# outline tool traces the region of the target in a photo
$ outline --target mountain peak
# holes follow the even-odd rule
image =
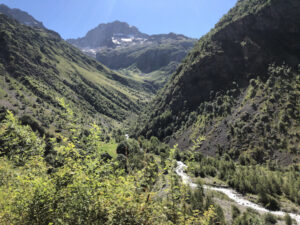
[[[66,40],[70,43],[80,48],[95,49],[103,47],[112,47],[110,48],[116,47],[120,42],[121,44],[123,38],[125,43],[130,42],[129,38],[133,38],[143,39],[148,38],[148,35],[140,32],[135,26],[130,26],[128,23],[117,20],[112,22],[99,24],[97,27],[91,30],[83,38],[73,39]]]
[[[192,40],[192,39],[180,34],[176,34],[172,32],[165,34],[160,34],[150,35],[140,32],[138,28],[127,23],[117,20],[112,22],[99,24],[97,27],[89,31],[84,37],[76,39],[68,39],[67,41],[73,45],[85,51],[91,51],[95,53],[100,49],[105,48],[109,48],[124,47],[148,44],[153,43],[159,44],[163,41],[168,40],[173,41],[188,40]],[[91,54],[94,56],[96,54]]]
[[[119,20],[115,20],[115,21],[107,23],[105,24],[120,24],[128,26],[130,25],[126,22],[123,22]]]
[[[100,24],[95,28],[89,31],[84,37],[76,39],[72,39],[66,40],[71,44],[81,49],[87,50],[91,50],[94,52],[101,48],[106,48],[125,47],[138,44],[142,44],[152,42],[156,43],[160,43],[165,40],[171,40],[175,41],[182,40],[191,40],[191,39],[183,35],[171,32],[167,34],[160,34],[150,35],[140,32],[138,28],[134,26],[129,25],[128,23],[117,20],[109,23],[104,23]]]

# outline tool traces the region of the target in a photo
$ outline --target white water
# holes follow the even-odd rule
[[[229,198],[233,200],[238,204],[245,207],[251,208],[260,212],[273,214],[273,215],[282,217],[285,216],[286,212],[280,211],[271,211],[259,205],[249,201],[244,198],[243,196],[232,189],[227,188],[215,187],[204,185],[203,188],[206,189],[221,192],[228,196]],[[182,179],[183,183],[187,184],[192,188],[196,188],[197,184],[193,183],[191,178],[183,171],[188,167],[182,162],[178,161],[177,163],[176,172]],[[300,215],[291,213],[287,213],[291,216],[291,218],[295,219],[298,225],[300,225]]]

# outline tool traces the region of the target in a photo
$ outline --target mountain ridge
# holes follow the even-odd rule
[[[67,39],[67,42],[71,43],[77,47],[85,49],[85,48],[96,49],[102,47],[115,47],[115,43],[113,42],[113,38],[114,36],[119,34],[125,38],[125,37],[132,36],[136,36],[136,38],[146,38],[149,36],[148,35],[141,33],[137,28],[133,26],[129,26],[127,23],[116,20],[116,21],[109,23],[104,24],[100,24],[96,27],[87,32],[87,33],[84,37],[75,39]]]
[[[43,24],[42,22],[38,21],[33,17],[26,12],[19,9],[12,9],[7,6],[4,4],[0,4],[0,13],[2,13],[16,20],[25,25],[33,27],[42,29],[46,29]]]
[[[140,32],[137,27],[129,25],[128,23],[117,20],[112,22],[106,23],[101,23],[96,27],[87,32],[85,36],[81,38],[72,39],[67,39],[67,43],[68,42],[77,47],[81,49],[92,49],[107,48],[125,47],[131,44],[130,41],[134,44],[142,43],[147,41],[152,42],[152,41],[159,42],[163,41],[165,39],[192,39],[185,36],[181,34],[176,34],[171,32],[167,34],[158,34],[150,35]],[[133,38],[133,41],[128,39]],[[122,39],[126,39],[123,42]]]

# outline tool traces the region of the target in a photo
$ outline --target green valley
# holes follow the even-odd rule
[[[163,224],[206,225],[245,225],[300,225],[300,4],[299,0],[238,0],[233,8],[219,20],[213,29],[198,40],[174,33],[155,35],[143,34],[135,27],[119,21],[101,24],[87,33],[85,37],[63,40],[59,34],[46,28],[43,24],[25,12],[0,5],[0,224],[56,224],[159,225]],[[90,18],[96,18],[91,9]]]

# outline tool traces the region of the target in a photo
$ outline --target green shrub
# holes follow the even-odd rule
[[[286,214],[284,217],[285,224],[288,225],[292,225],[293,223],[292,219],[289,214]]]
[[[239,209],[239,208],[234,205],[231,206],[232,219],[235,220],[241,213]]]
[[[275,216],[269,213],[268,213],[264,215],[263,220],[264,218],[264,223],[265,225],[269,225],[276,224],[277,222],[277,220]]]

